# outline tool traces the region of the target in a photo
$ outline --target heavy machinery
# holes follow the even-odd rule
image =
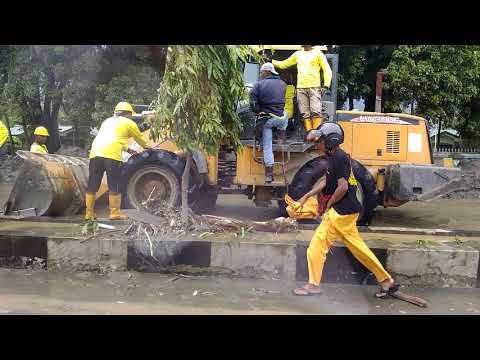
[[[336,99],[338,54],[326,54],[333,71],[332,85],[323,98],[324,117],[341,125],[345,133],[345,141],[342,148],[351,155],[353,172],[359,183],[357,195],[364,207],[358,223],[368,224],[377,206],[392,207],[399,206],[409,201],[430,199],[457,189],[460,169],[433,166],[427,120],[412,115],[342,111],[336,111]],[[298,110],[289,126],[286,144],[273,146],[275,158],[274,173],[274,182],[265,185],[261,146],[255,134],[256,118],[246,103],[239,103],[237,111],[244,124],[242,139],[243,149],[237,152],[228,146],[222,146],[216,156],[209,156],[201,152],[194,153],[189,193],[189,200],[193,209],[198,212],[213,211],[218,194],[242,194],[253,200],[256,206],[269,206],[276,200],[282,215],[286,215],[284,197],[287,192],[295,201],[306,193],[327,171],[327,160],[318,153],[315,144],[304,142],[303,126],[299,122]],[[88,170],[88,160],[55,155],[41,155],[19,152],[35,169],[35,181],[31,180],[32,169],[27,168],[18,178],[5,209],[5,214],[17,210],[35,207],[38,215],[72,215],[82,208]],[[140,208],[143,201],[151,197],[159,198],[173,205],[179,204],[181,196],[181,178],[185,164],[184,155],[171,138],[160,142],[148,141],[154,149],[131,156],[125,153],[123,176],[125,186],[123,206]],[[277,59],[283,59],[301,47],[297,45],[259,46],[259,51],[275,51],[270,55]],[[247,62],[244,66],[245,85],[249,89],[259,76],[259,63]],[[296,84],[296,69],[281,72],[281,77],[290,76]],[[139,124],[152,112],[145,111],[137,117]],[[102,196],[108,189],[103,185],[97,196]],[[144,127],[145,138],[149,139],[149,129]],[[134,150],[138,145],[132,142],[131,146]]]

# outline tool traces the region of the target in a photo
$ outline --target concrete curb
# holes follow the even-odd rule
[[[36,229],[32,223],[28,231],[17,231],[15,222],[12,227],[0,232],[0,257],[15,256],[39,257],[47,259],[48,268],[52,270],[105,270],[122,271],[127,269],[150,272],[188,271],[194,273],[217,273],[258,278],[264,277],[289,280],[306,281],[308,276],[306,253],[313,231],[302,231],[290,234],[250,233],[244,238],[240,239],[230,234],[223,234],[216,237],[200,239],[194,237],[178,239],[173,238],[153,239],[151,245],[147,240],[129,241],[118,234],[98,237],[86,240],[79,235],[70,234],[61,226],[55,236],[50,236],[44,226]],[[480,271],[480,239],[468,238],[442,237],[442,241],[431,241],[433,237],[409,235],[364,234],[365,242],[389,271],[405,283],[420,286],[476,287]],[[376,284],[374,277],[351,254],[341,242],[336,242],[327,257],[322,280],[327,283]]]
[[[145,242],[138,241],[129,243],[128,268],[139,271],[158,272],[170,271],[178,266],[186,266],[202,268],[208,272],[212,268],[221,269],[235,275],[250,277],[269,277],[289,280],[308,281],[308,272],[306,254],[309,242],[296,240],[276,242],[268,241],[227,241],[169,240],[161,242],[154,251],[154,257],[160,261],[152,261],[149,248]],[[420,286],[461,287],[476,287],[479,270],[479,251],[469,246],[444,244],[430,247],[420,246],[416,243],[387,246],[377,241],[365,241],[386,269],[405,284]],[[336,242],[327,256],[322,281],[328,283],[363,284],[373,285],[377,283],[373,275],[359,263],[342,243]]]

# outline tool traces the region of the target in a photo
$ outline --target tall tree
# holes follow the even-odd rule
[[[182,179],[182,218],[187,223],[188,207],[187,191],[189,186],[189,177],[192,160],[192,152],[198,150],[205,151],[210,154],[215,154],[222,143],[228,143],[237,149],[241,147],[240,136],[242,127],[241,122],[236,112],[236,105],[238,100],[247,98],[243,80],[242,61],[245,62],[248,55],[257,56],[247,45],[236,46],[232,45],[176,45],[169,48],[167,58],[165,73],[159,89],[156,104],[157,114],[153,122],[152,133],[153,137],[161,137],[172,136],[178,147],[186,152],[186,164]]]
[[[388,66],[393,52],[398,47],[395,45],[370,45],[366,46],[354,45],[343,45],[335,48],[339,55],[339,77],[338,107],[342,106],[347,99],[349,100],[349,110],[353,109],[354,100],[358,100],[363,99],[365,103],[365,111],[375,111],[375,104],[376,76],[377,72]]]
[[[402,103],[414,104],[414,110],[416,114],[433,118],[435,122],[439,124],[438,131],[444,126],[448,127],[459,128],[466,124],[470,116],[471,103],[477,98],[479,93],[480,67],[480,47],[464,45],[417,45],[413,46],[400,46],[394,53],[387,69],[388,79],[386,86],[390,91],[392,96],[387,106],[391,108],[398,107]],[[480,126],[477,122],[476,126]]]
[[[73,73],[86,52],[91,51],[91,46],[57,46],[36,45],[32,46],[16,46],[13,60],[8,69],[8,92],[12,102],[16,103],[21,110],[21,116],[32,126],[44,125],[49,131],[50,135],[48,145],[50,151],[55,152],[60,146],[60,141],[58,127],[58,116],[63,103],[65,90],[73,78]]]

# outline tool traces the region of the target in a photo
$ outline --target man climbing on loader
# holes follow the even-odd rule
[[[86,203],[86,209],[85,220],[92,220],[96,218],[94,209],[96,194],[99,189],[104,174],[106,171],[109,191],[110,220],[124,220],[128,218],[120,212],[121,202],[121,195],[120,191],[121,183],[122,151],[129,151],[127,141],[132,137],[143,149],[149,149],[136,123],[131,118],[134,112],[132,106],[126,102],[119,102],[115,108],[114,116],[107,119],[103,122],[98,133],[93,142],[90,154],[88,187],[85,199]]]
[[[329,165],[325,178],[317,184],[299,200],[302,205],[306,203],[307,199],[323,192],[319,202],[319,212],[324,214],[322,222],[316,231],[307,250],[307,258],[309,277],[308,284],[293,291],[295,295],[300,296],[316,295],[321,293],[319,286],[327,253],[335,240],[341,239],[359,262],[369,269],[375,276],[381,287],[377,297],[385,297],[398,291],[399,286],[384,268],[376,257],[360,237],[356,224],[361,208],[356,196],[356,180],[353,174],[350,157],[339,147],[344,141],[343,129],[337,124],[333,122],[326,122],[317,130],[312,130],[307,136],[307,141],[318,141],[320,150],[326,153]]]
[[[303,49],[297,51],[284,61],[273,60],[272,62],[275,67],[279,69],[286,69],[297,64],[297,101],[302,118],[303,118],[305,131],[307,133],[313,129],[317,129],[323,121],[321,117],[322,115],[322,105],[321,101],[326,89],[331,86],[332,76],[332,71],[325,56],[322,51],[310,45],[302,45]],[[323,79],[321,79],[321,70],[323,74]]]
[[[280,77],[271,63],[264,63],[260,70],[261,79],[253,87],[250,93],[250,103],[252,110],[259,117],[263,115],[266,120],[263,125],[262,136],[262,142],[263,156],[265,168],[265,183],[269,183],[273,182],[273,170],[274,160],[272,127],[277,128],[278,139],[277,144],[283,144],[286,139],[286,131],[288,124],[288,114],[285,110],[285,95],[287,85]]]
[[[46,145],[45,145],[48,139],[49,135],[48,131],[45,127],[41,126],[35,129],[34,134],[34,141],[31,146],[30,151],[31,152],[41,154],[49,154],[48,149]]]

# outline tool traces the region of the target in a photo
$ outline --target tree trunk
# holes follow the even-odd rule
[[[42,123],[48,130],[50,135],[48,139],[47,146],[50,153],[55,153],[60,147],[60,140],[58,119],[44,113],[42,117]]]
[[[349,109],[350,111],[354,109],[354,99],[351,95],[348,99],[349,101]]]
[[[192,154],[187,151],[186,163],[182,177],[181,189],[182,193],[182,220],[185,225],[188,226],[188,212],[189,208],[188,203],[188,193],[190,176],[190,172],[192,161]]]

